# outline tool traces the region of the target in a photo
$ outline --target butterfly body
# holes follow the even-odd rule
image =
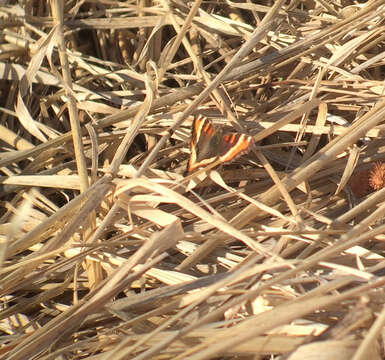
[[[214,128],[210,120],[201,115],[194,119],[193,123],[190,147],[190,157],[187,169],[187,172],[191,172],[200,167],[206,166],[218,160],[223,163],[230,162],[249,151],[252,143],[252,137],[241,133],[224,133],[219,129]]]

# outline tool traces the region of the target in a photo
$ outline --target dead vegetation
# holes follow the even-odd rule
[[[176,360],[227,359],[379,359],[384,357],[384,221],[385,205],[384,142],[385,6],[383,1],[324,0],[282,1],[166,1],[64,1],[41,2],[26,0],[23,8],[15,1],[1,2],[1,148],[1,336],[0,359],[172,359]],[[253,150],[229,164],[214,163],[186,176],[192,118],[200,113],[211,119],[216,128],[253,135]]]

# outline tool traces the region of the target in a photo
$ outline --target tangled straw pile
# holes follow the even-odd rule
[[[1,2],[1,170],[1,360],[47,359],[276,359],[283,355],[291,359],[379,359],[384,357],[383,325],[385,317],[384,240],[384,133],[385,105],[384,94],[385,6],[382,0],[359,3],[353,0],[255,1],[150,1],[25,1],[24,7],[13,1]],[[254,137],[253,150],[229,164],[207,167],[186,175],[193,116],[206,115],[219,131],[242,132]]]

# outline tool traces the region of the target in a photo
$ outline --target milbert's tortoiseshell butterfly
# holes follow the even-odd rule
[[[192,134],[190,146],[190,157],[187,168],[187,172],[191,172],[200,167],[206,166],[218,160],[222,163],[230,162],[242,155],[248,152],[253,141],[253,137],[239,133],[224,133],[219,129],[214,128],[211,121],[201,114],[193,120]]]

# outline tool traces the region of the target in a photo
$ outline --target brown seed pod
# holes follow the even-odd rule
[[[349,183],[351,190],[355,197],[359,198],[368,195],[372,190],[371,186],[369,183],[369,179],[371,170],[369,169],[365,169],[367,170],[361,170],[356,172],[352,175],[350,180]]]

